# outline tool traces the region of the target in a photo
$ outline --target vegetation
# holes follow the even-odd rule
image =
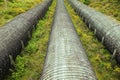
[[[66,3],[68,11],[69,12],[75,27],[77,32],[79,36],[83,46],[86,51],[88,57],[98,78],[98,80],[119,80],[120,78],[120,68],[117,66],[115,61],[113,59],[112,63],[110,60],[111,56],[110,54],[105,48],[97,39],[92,31],[90,31],[82,20],[80,17],[79,19],[79,17],[73,9],[68,3]]]
[[[91,7],[96,9],[96,10],[101,12],[116,19],[120,21],[120,0],[90,0],[91,3],[88,5]],[[85,1],[81,0],[79,1],[83,2]]]
[[[88,5],[92,2],[89,0],[79,0],[82,2],[87,5]]]
[[[12,74],[8,76],[7,77],[5,80],[37,80],[39,79],[42,72],[44,61],[45,56],[47,47],[47,44],[49,39],[50,29],[52,27],[50,27],[52,23],[53,17],[54,12],[55,8],[56,5],[55,0],[54,1],[51,6],[47,12],[45,16],[46,17],[39,21],[39,22],[37,26],[36,31],[33,31],[32,39],[31,39],[26,47],[22,52],[21,55],[19,55],[16,59],[15,66],[16,64],[15,69],[16,70],[11,70]]]
[[[43,1],[41,0],[0,0],[0,26],[4,25],[7,21],[8,22],[12,19],[19,14],[20,14],[26,11],[34,6],[39,3]]]

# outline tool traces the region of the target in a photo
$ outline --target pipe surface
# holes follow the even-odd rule
[[[106,47],[110,52],[116,55],[116,59],[119,65],[120,63],[120,24],[116,21],[105,15],[99,12],[98,12],[91,8],[85,5],[79,1],[77,0],[68,0],[71,5],[75,10],[78,14],[78,15],[82,17],[83,21],[87,24],[89,28],[93,30],[99,40],[101,40],[101,41]]]
[[[31,36],[32,32],[32,31],[35,27],[35,26],[40,18],[42,18],[45,14],[45,13],[52,2],[52,0],[44,0],[43,2],[34,8],[29,10],[29,11],[26,12],[21,14],[16,17],[11,21],[7,23],[7,24],[0,28],[0,80],[2,79],[5,74],[14,63],[12,63],[15,59],[16,57],[20,52],[23,47],[24,49],[24,47]]]
[[[64,4],[64,0],[57,0],[57,4],[56,11],[54,17],[53,25],[52,26],[50,38],[49,42],[48,49],[46,56],[43,72],[41,77],[40,80],[96,80],[96,77],[90,64],[81,43],[80,42],[79,38],[75,30],[69,15]]]

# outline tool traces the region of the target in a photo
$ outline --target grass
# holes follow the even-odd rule
[[[68,11],[69,12],[75,27],[77,32],[79,36],[83,46],[86,51],[88,57],[98,78],[98,80],[119,80],[120,78],[120,68],[117,66],[115,61],[113,59],[112,63],[110,60],[111,56],[110,54],[105,48],[97,39],[92,31],[90,31],[82,20],[80,17],[79,19],[79,17],[70,5],[66,2],[67,7]]]
[[[43,68],[44,60],[46,54],[47,46],[49,38],[50,31],[51,27],[50,27],[52,23],[53,17],[54,12],[56,4],[55,0],[53,0],[53,2],[51,6],[50,6],[48,11],[47,12],[45,16],[42,20],[40,20],[37,26],[36,31],[33,31],[32,39],[31,39],[26,47],[22,52],[21,55],[19,55],[16,59],[16,63],[15,61],[16,67],[15,65],[15,70],[12,70],[12,74],[8,76],[5,80],[38,80],[40,77],[42,73]]]
[[[13,0],[9,1],[11,0],[6,0],[6,2],[2,1],[0,1],[0,26],[2,26],[6,23],[10,21],[12,19],[19,14],[23,13],[31,8],[41,2],[43,1],[41,0]]]
[[[103,13],[116,19],[120,21],[120,0],[90,0],[89,6],[97,10],[98,11],[102,12]],[[82,2],[83,2],[83,0],[79,0]]]

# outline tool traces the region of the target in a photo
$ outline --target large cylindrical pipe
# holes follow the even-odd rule
[[[24,48],[24,47],[28,40],[31,36],[32,30],[35,26],[36,25],[38,20],[43,17],[48,8],[52,2],[52,0],[44,0],[44,1],[34,8],[26,12],[21,14],[16,17],[11,21],[2,27],[0,29],[0,80],[2,79],[4,75],[8,70],[10,67],[12,63],[12,60],[15,60],[16,56],[20,53],[21,49]]]
[[[93,30],[94,30],[94,32],[98,38],[99,39],[101,40],[106,47],[111,53],[116,54],[117,58],[119,59],[118,56],[120,57],[120,24],[116,21],[105,15],[99,12],[98,12],[91,8],[81,3],[77,0],[68,0],[73,7],[76,11],[81,16],[84,21],[88,26],[90,28]],[[120,65],[120,60],[117,60],[117,61]]]
[[[68,13],[64,4],[64,0],[57,0],[57,4],[56,11],[54,17],[54,21],[52,27],[48,49],[46,56],[44,67],[44,69],[41,77],[40,80],[96,80],[96,78],[91,66],[89,62],[85,52],[80,41],[78,36],[74,28],[74,25],[73,25]]]

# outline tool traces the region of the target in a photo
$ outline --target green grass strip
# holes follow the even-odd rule
[[[40,77],[43,69],[44,59],[46,54],[47,48],[47,46],[49,38],[51,27],[52,22],[53,20],[53,16],[56,4],[55,0],[54,0],[51,6],[50,6],[48,11],[47,12],[47,13],[43,19],[38,22],[40,23],[38,23],[36,31],[33,31],[32,39],[31,39],[26,47],[22,52],[21,55],[20,55],[16,58],[16,62],[14,63],[16,63],[15,70],[12,71],[14,72],[5,79],[6,80],[38,80]]]
[[[81,2],[86,3],[90,3],[87,5],[95,9],[100,12],[102,12],[102,13],[107,15],[108,16],[112,18],[110,19],[115,19],[120,21],[120,0],[78,0]]]
[[[30,9],[39,3],[40,3],[44,0],[0,0],[0,27],[3,26],[3,25],[11,20],[16,16],[20,14],[25,12],[26,11]]]

